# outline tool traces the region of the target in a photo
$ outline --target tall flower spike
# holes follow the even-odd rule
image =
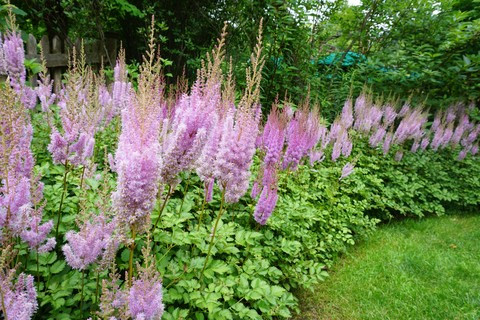
[[[310,111],[309,110],[308,98],[303,104],[301,108],[296,111],[287,128],[287,147],[285,151],[283,162],[283,169],[289,168],[293,170],[296,170],[303,157],[307,156],[310,150],[314,148],[320,140],[323,129],[320,123],[320,119],[317,107]]]
[[[264,160],[265,165],[270,165],[278,163],[280,160],[281,156],[284,146],[287,123],[288,123],[288,118],[285,111],[279,111],[277,106],[278,105],[274,104],[269,114],[262,134],[260,137],[260,144],[261,148],[265,151],[265,155]]]
[[[1,179],[0,188],[0,228],[7,229],[10,236],[19,236],[33,249],[44,251],[51,249],[54,239],[45,239],[51,228],[51,221],[41,226],[43,205],[41,205],[43,185],[33,174],[34,161],[33,154],[30,147],[33,135],[33,130],[29,121],[29,117],[23,106],[16,97],[17,93],[11,87],[5,87],[0,93],[0,175]]]
[[[220,187],[224,190],[226,202],[231,203],[237,202],[247,192],[250,175],[250,167],[253,161],[253,157],[255,153],[255,145],[259,129],[258,127],[261,115],[261,110],[259,102],[260,92],[260,85],[264,60],[262,55],[261,38],[261,25],[260,28],[257,45],[250,59],[251,63],[251,67],[247,67],[246,76],[246,88],[239,103],[238,108],[232,107],[227,113],[216,159],[214,164],[216,175],[220,184]],[[233,100],[229,101],[233,106]]]
[[[354,165],[349,162],[347,163],[346,163],[342,169],[342,171],[341,175],[340,180],[345,178],[350,175],[353,171],[354,169]]]
[[[134,280],[132,285],[129,290],[128,295],[128,307],[131,317],[136,320],[160,320],[164,311],[162,286],[162,282],[159,274],[155,267],[153,258],[150,251],[150,240],[148,235],[145,247],[142,250],[144,258],[144,266],[136,265],[139,270],[140,276]]]
[[[263,189],[259,199],[255,208],[254,215],[256,222],[262,225],[265,225],[268,219],[272,214],[277,202],[278,198],[277,189],[275,188],[270,189],[267,185]]]
[[[163,114],[163,98],[161,94],[163,89],[163,83],[159,74],[160,62],[155,60],[155,47],[151,41],[149,55],[144,58],[144,62],[141,67],[138,83],[138,92],[130,94],[127,106],[122,111],[122,128],[115,157],[114,166],[118,175],[117,184],[117,189],[112,196],[114,205],[120,223],[144,229],[149,224],[151,211],[155,203],[158,190],[160,169],[162,164],[161,147],[158,137],[160,133]]]
[[[224,49],[226,30],[226,25],[217,45],[211,54],[207,54],[207,61],[202,63],[202,68],[198,72],[196,81],[189,95],[183,94],[177,102],[172,118],[165,121],[162,137],[162,152],[164,156],[164,161],[161,170],[162,179],[168,184],[173,185],[177,183],[178,173],[182,171],[198,168],[198,159],[202,156],[209,158],[212,149],[216,149],[219,137],[218,126],[220,119],[219,112],[221,108],[221,86],[223,77],[221,67],[224,57]],[[200,174],[203,179],[212,177],[208,172],[202,172],[200,168]],[[204,155],[202,153],[207,144],[209,148]]]
[[[80,61],[74,57],[73,63],[67,75],[67,83],[60,93],[58,103],[60,110],[61,130],[53,127],[51,133],[51,141],[47,149],[52,153],[54,163],[63,164],[67,161],[76,166],[86,164],[93,153],[93,148],[95,143],[94,136],[98,128],[102,115],[102,109],[98,102],[98,97],[97,88],[98,80],[95,76],[90,68],[86,66],[84,54],[80,54]]]

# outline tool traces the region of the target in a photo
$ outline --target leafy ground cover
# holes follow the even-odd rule
[[[360,244],[346,254],[334,266],[331,277],[317,287],[313,294],[307,291],[300,293],[301,312],[297,319],[478,319],[480,315],[480,283],[478,279],[480,272],[480,217],[471,215],[464,216],[454,215],[422,219],[424,220],[409,219],[382,226],[368,240]]]

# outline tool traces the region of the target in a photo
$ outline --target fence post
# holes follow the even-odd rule
[[[28,55],[37,55],[37,42],[35,38],[32,34],[29,34],[28,37],[26,49]],[[33,75],[31,75],[29,79],[32,86],[32,87],[36,87],[37,85],[37,80],[38,76],[35,74]],[[41,64],[41,61],[37,61],[40,62]]]
[[[62,73],[62,68],[60,67],[55,67],[53,69],[54,93],[59,93],[61,89]],[[59,37],[55,36],[52,40],[52,48],[51,53],[55,54],[60,53],[61,53],[61,42]]]

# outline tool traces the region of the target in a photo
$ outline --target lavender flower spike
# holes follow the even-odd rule
[[[254,217],[257,222],[262,225],[265,225],[268,219],[271,215],[276,205],[278,198],[277,189],[275,188],[270,189],[267,185],[263,189],[259,199],[255,208]]]
[[[342,168],[342,172],[341,175],[340,180],[345,178],[350,175],[353,171],[354,169],[354,165],[349,162],[345,164],[346,165]]]
[[[67,232],[66,237],[68,243],[62,247],[67,262],[73,269],[83,270],[98,259],[107,248],[110,243],[110,239],[115,228],[115,223],[114,221],[107,223],[104,214],[93,217],[93,221],[86,221],[78,232],[71,231]]]

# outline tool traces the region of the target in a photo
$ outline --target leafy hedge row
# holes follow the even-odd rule
[[[381,151],[370,148],[367,142],[357,139],[353,152],[356,163],[355,171],[342,181],[338,179],[344,163],[318,162],[313,167],[301,166],[298,171],[281,175],[279,183],[279,200],[276,210],[266,226],[260,227],[253,220],[254,201],[248,197],[228,207],[218,229],[210,263],[204,273],[204,281],[198,281],[205,260],[210,230],[220,205],[219,191],[215,189],[213,201],[207,205],[203,224],[197,229],[203,196],[203,186],[196,175],[185,176],[163,213],[161,226],[153,235],[153,250],[158,268],[163,278],[165,312],[162,319],[262,319],[289,318],[296,309],[297,301],[292,292],[297,287],[310,288],[327,276],[327,271],[337,255],[374,230],[378,222],[401,216],[422,216],[428,214],[443,214],[449,205],[477,206],[480,200],[479,160],[469,157],[460,162],[453,151],[407,153],[401,162],[395,161],[392,156],[383,156]],[[47,287],[39,291],[39,316],[53,319],[84,318],[96,304],[97,276],[101,279],[107,276],[105,271],[99,274],[92,268],[86,273],[84,309],[79,311],[81,274],[68,266],[59,254],[53,252],[39,256],[39,273]],[[38,168],[45,181],[46,213],[53,219],[62,185],[63,168],[52,164],[44,151],[37,151]],[[73,228],[79,200],[80,172],[72,172],[68,177],[70,193],[64,203],[65,211],[62,228],[68,230]],[[89,203],[94,203],[101,192],[103,179],[113,188],[115,183],[114,174],[104,171],[100,180],[87,179]],[[114,148],[116,135],[113,127],[98,140],[96,153],[101,160],[104,147]],[[128,248],[120,248],[116,261],[119,270],[127,269],[129,255]],[[29,271],[36,275],[36,258],[32,253],[27,262]],[[35,136],[35,150],[42,150],[47,137]],[[155,222],[159,210],[158,206],[151,217]],[[37,127],[43,125],[36,118],[34,123]],[[102,161],[97,161],[101,170]]]

